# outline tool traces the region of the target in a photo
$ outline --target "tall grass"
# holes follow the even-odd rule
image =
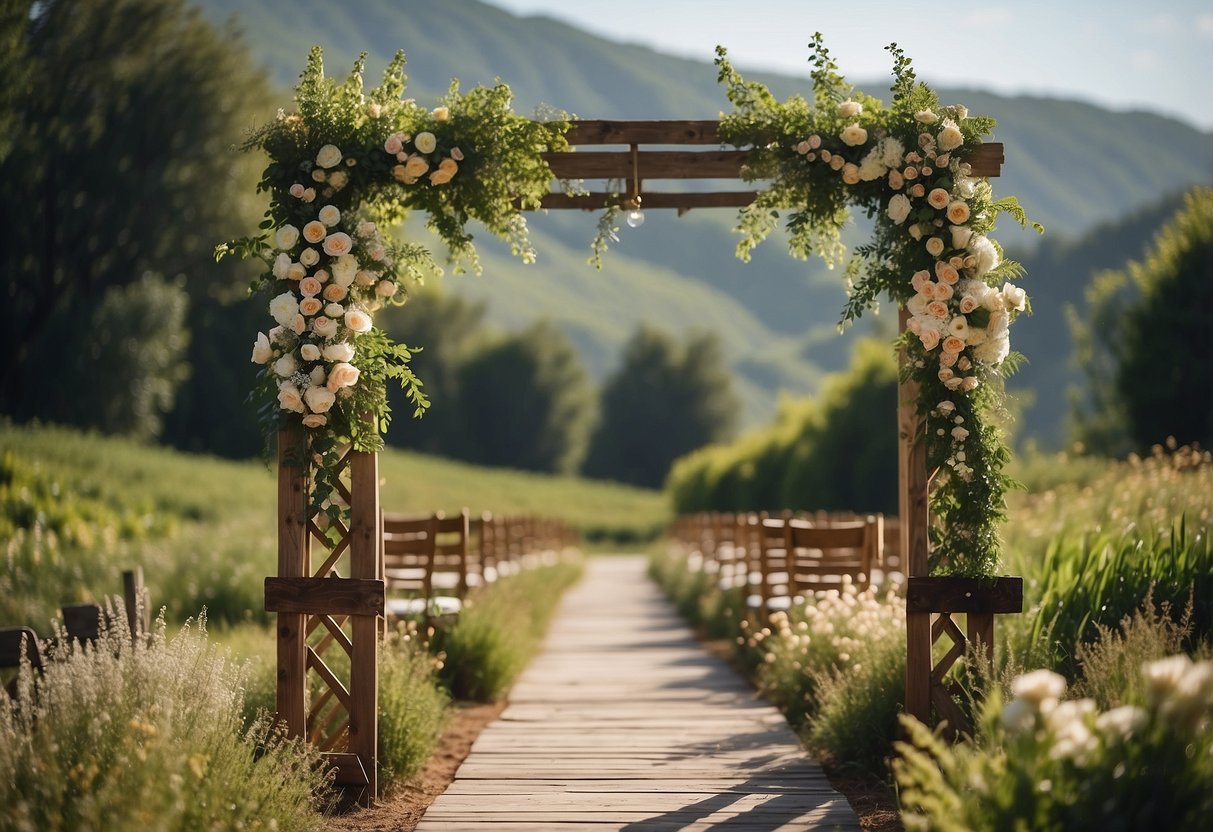
[[[276,489],[273,473],[262,463],[225,461],[56,427],[11,425],[0,420],[0,624],[26,624],[44,632],[62,603],[97,600],[120,590],[122,570],[142,565],[155,607],[166,606],[171,619],[179,620],[204,606],[215,623],[269,622],[263,610],[263,578],[275,571]],[[380,456],[383,504],[387,511],[482,510],[514,514],[537,513],[567,521],[597,539],[632,541],[650,538],[664,526],[669,515],[658,492],[571,478],[481,468],[389,449]]]
[[[55,654],[40,677],[24,667],[17,700],[0,699],[0,830],[139,829],[190,832],[201,829],[321,830],[324,826],[316,796],[324,793],[315,755],[276,736],[265,719],[245,725],[242,712],[243,670],[208,640],[202,626],[188,626],[170,640],[161,622],[147,644],[132,644],[126,633],[105,633],[95,647],[65,647]]]
[[[437,664],[415,632],[404,632],[390,636],[379,652],[378,703],[378,759],[382,783],[388,784],[400,783],[417,773],[429,758],[437,744],[447,713],[449,695],[440,685],[437,678]]]
[[[486,702],[499,701],[506,693],[540,644],[563,591],[581,577],[581,563],[565,563],[537,568],[504,578],[474,594],[454,624],[437,632],[432,646],[443,661],[438,676],[456,699]]]

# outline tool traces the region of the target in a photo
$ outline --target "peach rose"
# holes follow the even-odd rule
[[[323,316],[318,316],[312,320],[312,331],[321,337],[325,338],[329,338],[335,335],[338,328],[338,324],[336,320]]]
[[[925,349],[928,351],[934,350],[939,344],[940,336],[939,332],[931,328],[924,328],[919,332],[919,337]]]
[[[963,223],[969,219],[970,215],[970,210],[966,202],[959,200],[954,200],[947,205],[946,216],[951,223],[958,225]]]
[[[299,304],[299,312],[305,316],[310,317],[316,315],[323,307],[322,301],[314,297],[305,297]]]
[[[323,426],[327,423],[327,417],[324,415],[312,413],[304,416],[302,420],[303,425],[308,428],[315,428]]]
[[[953,285],[957,283],[959,279],[959,274],[955,268],[948,263],[941,261],[937,261],[935,268],[935,273],[937,278],[944,283]]]
[[[436,186],[445,184],[451,181],[452,175],[442,170],[436,170],[428,176],[430,184]]]
[[[944,251],[944,244],[942,239],[933,235],[926,241],[926,250],[933,256],[937,257]]]
[[[909,188],[908,193],[913,197],[920,198],[925,195],[925,185],[918,183]]]
[[[306,320],[302,314],[296,314],[291,323],[292,331],[297,335],[301,335],[306,331],[307,325]]]
[[[349,235],[344,232],[335,232],[327,236],[324,240],[323,248],[325,253],[333,257],[337,257],[351,253],[353,243]]]
[[[927,201],[933,208],[942,209],[948,206],[949,202],[949,194],[944,188],[933,188],[927,196]]]
[[[304,413],[305,407],[300,392],[294,384],[283,382],[279,387],[278,399],[281,409],[299,413]]]
[[[927,305],[927,310],[929,314],[938,319],[945,319],[948,315],[948,310],[945,302],[937,300],[935,300]]]
[[[926,287],[931,285],[931,280],[930,273],[925,270],[920,270],[913,275],[911,279],[911,283],[916,292],[926,294]]]
[[[959,308],[962,313],[967,315],[977,309],[979,305],[978,301],[971,295],[965,295],[960,299]]]
[[[361,371],[347,362],[339,362],[333,366],[329,373],[327,383],[327,389],[332,392],[336,392],[339,388],[351,387],[357,383]]]
[[[317,295],[322,291],[323,285],[315,276],[309,276],[300,281],[299,292],[306,297],[313,297]]]
[[[418,178],[428,172],[429,168],[428,162],[420,156],[414,155],[409,158],[405,164],[405,172],[407,177]]]
[[[326,387],[312,386],[303,394],[304,400],[310,410],[314,413],[325,413],[332,407],[335,402],[335,394]]]
[[[331,283],[324,287],[323,296],[325,300],[333,302],[339,302],[345,299],[348,294],[348,289],[336,283]]]
[[[309,221],[304,227],[303,232],[304,239],[313,244],[318,243],[325,239],[328,233],[328,229],[323,223],[318,220]]]
[[[947,352],[958,354],[964,349],[965,343],[962,339],[954,335],[949,335],[943,342],[943,349]]]
[[[373,325],[371,317],[360,309],[354,308],[346,311],[344,319],[346,325],[350,330],[360,333],[370,331]]]

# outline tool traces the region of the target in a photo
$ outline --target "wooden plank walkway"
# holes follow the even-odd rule
[[[642,556],[591,558],[585,579],[564,597],[543,652],[522,675],[501,718],[481,734],[450,788],[431,805],[418,828],[419,832],[614,830],[661,832],[668,830],[860,830],[857,818],[844,798],[833,790],[818,764],[807,758],[779,711],[756,697],[742,678],[703,648],[646,573]]]

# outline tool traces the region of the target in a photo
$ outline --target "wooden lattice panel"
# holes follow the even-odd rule
[[[302,428],[284,428],[279,437],[279,575],[266,580],[266,609],[278,613],[278,715],[289,731],[329,755],[340,785],[360,790],[365,803],[375,797],[377,649],[385,592],[379,569],[380,522],[377,457],[345,448],[334,473],[335,487],[329,502],[340,509],[335,519],[323,507],[311,505],[310,490],[313,473]]]

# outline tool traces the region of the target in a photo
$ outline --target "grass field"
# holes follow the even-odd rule
[[[60,604],[97,598],[121,591],[120,572],[133,565],[143,565],[154,607],[167,606],[169,620],[183,620],[205,607],[214,626],[262,620],[262,582],[275,565],[275,477],[264,463],[226,461],[58,428],[0,425],[0,541],[5,559],[0,564],[0,624],[28,624],[43,632]],[[382,501],[387,511],[473,510],[515,514],[536,513],[567,521],[598,545],[631,545],[655,538],[668,520],[666,504],[658,492],[572,478],[477,467],[389,449],[381,455]]]

